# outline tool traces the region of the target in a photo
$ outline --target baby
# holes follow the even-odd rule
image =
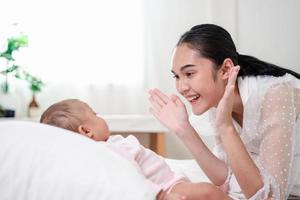
[[[174,173],[169,167],[163,158],[152,151],[142,146],[134,136],[130,135],[125,138],[119,135],[111,136],[105,120],[98,116],[96,114],[87,104],[79,100],[73,99],[68,99],[54,104],[47,109],[41,116],[40,122],[73,131],[96,141],[104,141],[106,146],[132,162],[140,173],[143,174],[146,179],[157,195],[157,200],[179,200],[183,199],[190,200],[213,199],[220,200],[219,196],[223,191],[217,187],[209,183],[191,183],[186,177]]]

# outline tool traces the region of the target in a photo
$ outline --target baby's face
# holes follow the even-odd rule
[[[93,139],[97,141],[106,141],[110,135],[110,132],[107,124],[104,119],[96,115],[96,114],[86,103],[85,108],[85,112],[87,119],[86,124],[90,129],[93,134],[92,140]]]

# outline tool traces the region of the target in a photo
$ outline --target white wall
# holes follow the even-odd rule
[[[171,64],[171,56],[174,48],[180,36],[186,31],[194,25],[207,22],[208,16],[208,5],[207,0],[188,0],[190,1],[182,0],[144,0],[144,7],[143,14],[144,12],[145,38],[145,56],[146,54],[145,63],[146,69],[145,74],[147,87],[151,88],[154,87],[159,87],[166,92],[174,92],[174,82],[172,78],[170,62]]]
[[[241,52],[257,56],[257,57],[284,67],[292,69],[300,73],[300,0],[264,0],[266,1],[255,0],[247,1],[239,1],[237,6],[238,26],[238,46]]]
[[[238,52],[254,56],[266,61],[300,72],[300,0],[267,0],[263,1],[257,0],[229,0],[225,1],[221,0],[212,0],[210,1],[185,1],[185,6],[181,5],[182,1],[173,1],[172,6],[169,0],[170,6],[167,10],[176,16],[176,11],[171,9],[175,8],[179,9],[183,7],[182,15],[188,15],[184,19],[175,24],[174,19],[167,15],[168,22],[163,22],[168,25],[168,33],[161,33],[165,41],[160,41],[159,45],[166,44],[161,48],[155,48],[157,55],[156,65],[163,66],[162,70],[170,65],[165,66],[168,60],[166,52],[169,52],[181,34],[195,24],[207,23],[214,23],[224,27],[231,33],[232,37],[236,44]],[[168,156],[178,158],[191,158],[190,154],[174,136],[169,135],[167,143]],[[207,123],[207,116],[198,117],[197,127],[201,133],[208,134],[212,132],[211,128]],[[174,88],[167,83],[161,82],[165,85],[161,87],[169,91],[174,91]],[[169,76],[168,72],[162,71],[160,80],[168,81],[165,77]],[[212,137],[204,136],[204,140],[207,141],[211,148],[213,141]],[[156,29],[160,26],[156,24]],[[178,20],[181,17],[177,16]]]
[[[145,62],[146,68],[146,88],[152,88],[157,87],[168,94],[175,93],[174,80],[171,73],[171,58],[173,50],[175,47],[178,40],[183,33],[195,25],[208,22],[210,17],[210,5],[209,0],[188,0],[190,1],[182,0],[150,0],[152,1],[145,0],[144,10],[145,30],[146,58]],[[166,138],[167,156],[173,158],[191,158],[191,155],[181,142],[171,133],[167,133]],[[210,145],[211,146],[212,142],[210,139]]]

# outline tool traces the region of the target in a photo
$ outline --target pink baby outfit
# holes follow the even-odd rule
[[[143,174],[149,183],[156,193],[158,193],[162,190],[169,192],[173,186],[181,182],[189,181],[188,178],[182,175],[176,174],[173,172],[165,161],[164,158],[158,155],[149,149],[146,148],[140,144],[136,137],[130,135],[125,138],[119,134],[114,136],[110,136],[105,145],[111,149],[125,158],[132,162],[135,167],[139,170],[139,172]]]

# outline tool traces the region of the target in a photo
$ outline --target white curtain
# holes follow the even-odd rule
[[[28,36],[29,46],[21,49],[13,55],[17,63],[46,82],[46,86],[37,96],[40,106],[44,108],[57,101],[67,98],[79,98],[91,104],[100,113],[124,113],[126,109],[129,112],[141,112],[140,104],[135,103],[141,96],[144,86],[143,47],[142,2],[138,0],[125,1],[117,0],[108,1],[84,0],[75,1],[71,0],[10,0],[2,3],[0,14],[0,39],[4,40],[8,37],[17,36],[22,33]],[[22,117],[26,115],[26,109],[31,97],[30,91],[19,82],[14,81],[10,78],[13,95],[18,98],[17,115]]]
[[[148,114],[148,97],[147,92],[150,88],[157,87],[168,93],[175,92],[174,84],[170,70],[172,52],[180,35],[194,24],[204,23],[207,19],[207,9],[209,5],[207,1],[192,0],[188,2],[184,0],[132,0],[128,1],[116,0],[108,1],[86,0],[10,0],[3,3],[0,10],[0,30],[1,40],[12,33],[16,36],[20,31],[29,36],[29,46],[20,50],[14,55],[18,63],[34,74],[42,78],[47,84],[36,97],[43,110],[54,102],[67,98],[79,98],[90,104],[99,114]],[[25,117],[26,109],[32,95],[24,83],[11,81],[12,91],[17,100],[17,116]],[[10,25],[17,22],[17,26]]]

